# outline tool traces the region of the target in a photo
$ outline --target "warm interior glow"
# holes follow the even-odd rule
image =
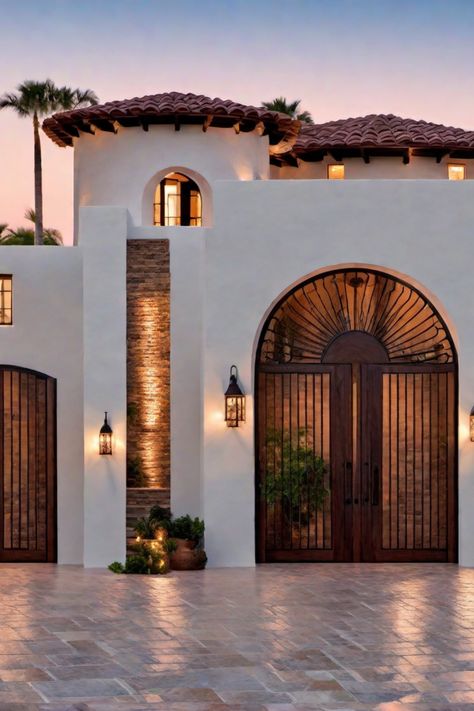
[[[165,206],[165,214],[164,221],[165,226],[179,226],[181,222],[181,186],[180,181],[176,180],[177,181],[166,181],[164,186]]]
[[[154,204],[154,224],[160,226],[202,226],[202,201],[199,189],[191,179],[180,173],[170,173],[156,186]]]
[[[448,176],[449,180],[464,180],[466,177],[466,166],[462,164],[448,164]]]
[[[0,275],[0,325],[12,325],[12,275]]]
[[[342,164],[332,164],[328,166],[328,171],[327,175],[329,180],[341,180],[345,178],[345,166]]]

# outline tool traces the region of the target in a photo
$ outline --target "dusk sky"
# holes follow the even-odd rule
[[[377,112],[394,114],[474,129],[474,0],[209,0],[172,2],[157,0],[20,0],[0,0],[1,32],[0,93],[13,90],[24,79],[42,80],[49,76],[55,83],[94,89],[102,102],[164,91],[189,91],[258,105],[279,95],[302,99],[302,106],[311,112],[316,122]],[[7,222],[14,227],[24,223],[23,212],[33,204],[33,147],[31,122],[5,110],[0,112],[0,223]],[[72,149],[60,149],[43,135],[45,225],[60,228],[67,244],[72,240]]]

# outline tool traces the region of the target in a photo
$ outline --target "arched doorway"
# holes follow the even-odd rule
[[[15,366],[0,365],[0,562],[56,562],[56,380],[42,373]]]
[[[346,268],[325,273],[299,284],[274,307],[262,330],[256,354],[257,559],[261,561],[457,561],[457,358],[453,341],[441,316],[421,292],[402,280],[374,269]]]

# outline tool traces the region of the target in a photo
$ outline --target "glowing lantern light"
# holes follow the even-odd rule
[[[225,393],[225,420],[228,427],[238,427],[240,422],[245,422],[245,396],[238,384],[237,379],[238,372],[236,366],[232,364],[230,371],[230,380],[229,385]]]
[[[112,438],[113,432],[107,420],[107,412],[105,412],[104,422],[100,430],[99,435],[99,455],[112,455]]]

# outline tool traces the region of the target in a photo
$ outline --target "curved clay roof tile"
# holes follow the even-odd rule
[[[87,130],[89,123],[103,122],[102,127],[113,129],[113,122],[123,120],[126,126],[139,124],[141,120],[150,123],[173,123],[178,119],[183,122],[207,121],[211,116],[219,119],[218,125],[222,127],[231,126],[241,121],[245,122],[244,130],[251,130],[259,123],[263,124],[272,144],[284,143],[286,150],[292,146],[300,127],[300,122],[293,119],[288,115],[262,108],[241,104],[237,102],[188,93],[170,92],[105,103],[55,114],[44,121],[43,128],[46,134],[60,146],[73,145],[73,138],[80,135],[80,131]]]
[[[333,149],[353,149],[376,148],[395,150],[413,147],[419,149],[438,149],[442,151],[468,150],[474,152],[474,131],[466,131],[462,129],[427,122],[422,120],[406,119],[390,114],[371,114],[366,116],[339,120],[313,125],[303,125],[293,148],[293,153],[303,158],[310,153],[324,153]]]

